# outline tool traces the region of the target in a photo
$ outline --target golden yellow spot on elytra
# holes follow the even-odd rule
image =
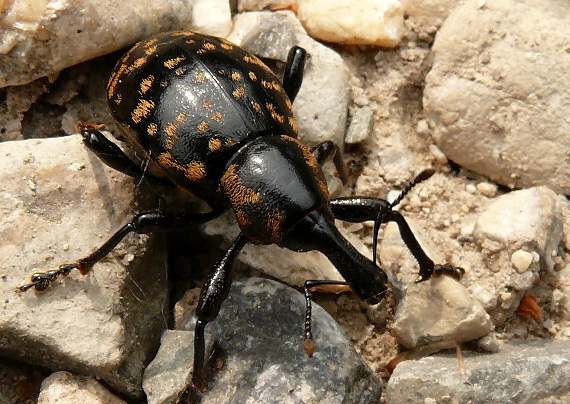
[[[203,48],[209,51],[217,49],[216,48],[216,46],[214,44],[207,42],[202,45]]]
[[[146,47],[145,51],[144,51],[147,56],[151,56],[155,54],[157,50],[157,46],[152,46],[147,48]]]
[[[243,59],[246,63],[248,63],[262,67],[266,68],[268,69],[266,65],[258,58],[252,55],[245,55]]]
[[[195,40],[191,39],[184,41],[188,44],[194,44],[195,42]]]
[[[174,32],[169,35],[172,37],[189,36],[194,36],[195,34],[194,32],[190,31],[181,31],[179,32]]]
[[[140,99],[138,104],[132,112],[131,115],[132,120],[137,124],[141,122],[143,118],[146,118],[154,108],[155,106],[154,102],[150,100]]]
[[[151,136],[157,135],[156,134],[158,130],[158,125],[155,123],[150,123],[147,128],[147,133]]]
[[[274,105],[270,103],[266,103],[266,107],[269,112],[274,120],[280,123],[283,123],[284,121],[284,117],[276,112],[275,107]]]
[[[120,94],[116,94],[115,101],[115,102],[118,106],[122,101],[122,94],[118,93]]]
[[[233,139],[229,138],[227,138],[226,141],[226,146],[230,146],[234,144],[234,143]]]
[[[205,100],[204,99],[203,104],[204,108],[208,110],[211,110],[214,106],[213,104]]]
[[[271,82],[265,80],[261,80],[261,84],[264,88],[273,90],[278,91],[280,90],[282,86],[275,81],[271,81]]]
[[[176,120],[181,123],[184,122],[185,119],[187,115],[185,112],[180,112],[177,116]]]
[[[197,75],[196,73],[195,82],[198,83],[199,83],[203,82],[206,77],[205,73],[201,72],[200,71]]]
[[[181,67],[175,70],[175,74],[178,76],[181,76],[185,74],[186,73],[186,69],[183,67]]]
[[[222,49],[227,50],[231,50],[235,47],[229,43],[226,43],[222,42],[221,45]]]
[[[232,92],[232,94],[235,98],[239,98],[244,96],[245,94],[245,86],[240,86],[242,87],[239,87]]]
[[[168,69],[172,69],[178,66],[182,61],[186,60],[187,59],[183,56],[179,57],[178,57],[170,59],[164,62],[164,66],[168,68]]]
[[[164,129],[166,140],[166,148],[170,150],[172,150],[176,144],[176,140],[178,140],[178,137],[176,133],[178,126],[174,123],[171,122],[166,125]]]
[[[249,78],[253,81],[256,81],[257,79],[257,77],[254,72],[250,71],[249,70],[248,76],[249,74]]]
[[[148,48],[157,43],[158,41],[158,40],[156,37],[145,42],[143,46],[145,47],[143,48]]]
[[[223,75],[225,75],[225,70],[221,69],[219,69],[218,72],[218,74]]]
[[[233,72],[231,75],[231,79],[235,81],[239,81],[243,79],[242,78],[241,74],[237,72]]]
[[[285,99],[286,101],[286,105],[288,109],[289,109],[291,113],[293,113],[292,110],[293,107],[291,102],[289,98],[287,97]]]
[[[292,115],[288,120],[289,124],[293,130],[297,133],[298,133],[298,125],[296,120]]]
[[[191,161],[186,167],[185,173],[186,177],[190,179],[192,181],[198,181],[206,177],[206,172],[204,164],[201,162],[195,161]]]
[[[220,112],[218,112],[212,115],[212,120],[213,120],[217,122],[222,122],[223,120],[223,114]]]
[[[209,148],[212,152],[220,150],[222,146],[222,143],[220,139],[216,139],[212,138],[209,142]]]
[[[202,179],[206,176],[206,172],[204,164],[200,162],[194,161],[191,162],[185,166],[181,165],[171,154],[170,152],[165,152],[160,154],[157,159],[160,166],[167,168],[174,168],[184,173],[185,176],[192,181],[198,181]]]
[[[205,121],[203,121],[198,125],[198,129],[203,132],[207,130],[209,127],[209,123]]]
[[[142,57],[137,59],[126,69],[127,74],[128,73],[130,73],[144,65],[147,61],[147,59],[146,57]]]
[[[254,109],[257,113],[260,113],[261,111],[261,105],[259,103],[255,102],[252,105]]]
[[[151,87],[155,79],[156,78],[152,75],[149,75],[149,76],[141,81],[139,93],[141,95],[145,94]]]

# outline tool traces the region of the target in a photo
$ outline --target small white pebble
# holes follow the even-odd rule
[[[461,210],[465,213],[469,213],[470,209],[467,205],[466,206],[465,204],[461,206]]]
[[[513,265],[516,269],[518,273],[522,273],[526,272],[529,268],[533,260],[533,255],[526,251],[522,250],[518,250],[513,253],[511,257],[511,261]]]
[[[475,185],[471,184],[467,184],[466,187],[466,191],[472,194],[473,194],[477,191],[477,187]]]
[[[448,163],[448,160],[444,153],[436,146],[436,145],[432,144],[428,147],[431,154],[432,154],[436,161],[438,163],[443,165]]]
[[[64,251],[68,251],[70,246],[69,247],[69,243],[68,245],[67,243],[63,245],[63,249]]]
[[[491,197],[495,196],[497,191],[497,186],[494,184],[483,182],[482,182],[477,185],[477,189],[478,189],[480,193],[486,196]]]

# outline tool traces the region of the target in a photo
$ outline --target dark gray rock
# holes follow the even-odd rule
[[[415,361],[405,361],[398,365],[387,385],[387,402],[393,404],[419,402],[466,403],[570,403],[570,341],[542,340],[538,341],[502,346],[498,353],[490,354],[468,353],[464,351],[465,373],[461,373],[460,366],[455,353],[441,354]]]
[[[319,306],[313,304],[314,334],[317,347],[313,357],[309,358],[304,351],[302,334],[304,310],[304,299],[302,294],[280,283],[265,279],[252,278],[234,282],[229,297],[225,302],[218,318],[206,327],[207,338],[211,344],[214,339],[217,345],[216,354],[223,358],[223,366],[218,366],[210,373],[204,394],[196,393],[194,399],[206,403],[299,403],[303,402],[320,403],[365,403],[378,402],[381,394],[382,382],[362,360],[336,322]],[[168,331],[163,337],[163,343],[155,359],[147,368],[144,378],[144,388],[151,403],[171,402],[190,377],[193,356],[191,344],[195,320],[193,315],[189,315],[179,323],[179,328],[189,331]],[[174,379],[167,380],[163,375],[171,373]]]

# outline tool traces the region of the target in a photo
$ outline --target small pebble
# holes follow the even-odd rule
[[[495,196],[497,191],[497,186],[494,184],[484,182],[477,184],[477,189],[478,189],[480,193],[486,196],[491,197]]]
[[[533,255],[526,251],[522,250],[518,250],[513,253],[511,257],[511,261],[513,265],[516,269],[518,273],[522,273],[526,272],[529,268],[533,260]]]

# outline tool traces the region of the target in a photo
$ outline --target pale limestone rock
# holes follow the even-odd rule
[[[130,219],[133,214],[135,187],[132,179],[106,166],[84,147],[80,135],[59,138],[4,142],[0,143],[0,205],[2,242],[0,248],[0,299],[3,303],[0,319],[0,349],[2,354],[56,369],[64,368],[79,373],[87,373],[104,380],[110,385],[132,396],[139,394],[143,368],[152,352],[152,340],[157,341],[164,326],[162,315],[166,277],[165,249],[159,239],[136,235],[130,236],[84,277],[76,269],[65,278],[59,278],[45,293],[37,294],[31,290],[18,294],[17,287],[28,282],[32,272],[55,269],[58,265],[74,261],[90,253]]]
[[[220,37],[224,37],[228,35],[232,27],[230,4],[229,0],[192,0],[192,30],[197,32]]]
[[[94,379],[87,377],[74,375],[68,372],[60,371],[52,374],[43,381],[38,399],[38,404],[74,404],[78,403],[93,404],[125,404],[125,401],[115,396]]]
[[[481,7],[476,0],[469,0],[462,3],[452,12],[438,33],[433,47],[434,57],[433,68],[427,76],[424,97],[425,114],[433,129],[436,143],[449,159],[498,183],[513,188],[545,185],[562,194],[570,194],[570,161],[567,154],[570,149],[570,94],[566,89],[570,81],[568,45],[568,27],[570,23],[570,3],[565,1],[509,0],[488,1]]]
[[[392,333],[399,343],[408,348],[412,348],[428,344],[449,342],[443,348],[451,346],[456,342],[464,342],[485,336],[494,329],[489,316],[481,304],[470,296],[467,290],[462,284],[447,276],[433,277],[429,280],[419,284],[415,283],[417,276],[417,264],[401,238],[397,225],[390,222],[385,229],[380,250],[380,259],[397,293],[401,297],[392,329]],[[437,264],[444,264],[443,259],[424,230],[412,220],[408,219],[411,229],[430,258]]]
[[[388,47],[394,47],[398,45],[404,32],[403,17],[404,8],[398,0],[364,0],[356,2],[348,0],[298,0],[298,17],[309,34],[322,41],[347,44],[374,45]]]
[[[460,0],[401,0],[404,10],[405,15],[410,16],[415,21],[425,26],[440,27],[443,23],[449,14],[460,2]]]

